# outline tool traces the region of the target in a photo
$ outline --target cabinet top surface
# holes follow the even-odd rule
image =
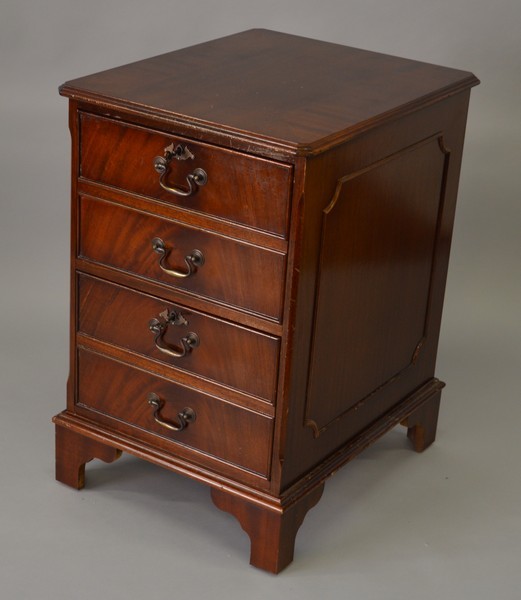
[[[222,132],[282,146],[303,154],[318,151],[348,138],[386,119],[409,111],[480,83],[472,73],[267,30],[250,30],[66,82],[60,89],[63,95],[108,106],[132,110],[202,128],[218,129]]]

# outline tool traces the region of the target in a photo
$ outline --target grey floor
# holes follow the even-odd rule
[[[518,600],[521,596],[521,400],[519,390],[521,363],[520,183],[521,135],[519,68],[518,2],[481,3],[440,3],[427,14],[404,0],[393,0],[393,8],[407,10],[415,17],[404,23],[370,4],[376,20],[353,2],[332,2],[333,13],[321,20],[314,2],[286,3],[301,10],[301,25],[297,26],[283,1],[266,18],[248,0],[251,16],[236,16],[232,26],[220,20],[193,31],[177,28],[181,37],[158,43],[155,26],[166,36],[171,25],[150,16],[147,2],[120,25],[122,2],[91,2],[87,11],[60,0],[26,5],[9,1],[2,3],[0,53],[3,81],[0,104],[0,596],[5,600],[214,598],[265,598],[448,599]],[[65,102],[57,97],[56,88],[64,79],[202,40],[256,25],[266,26],[474,70],[484,80],[472,98],[437,372],[445,382],[437,443],[421,456],[409,450],[403,429],[394,430],[328,481],[321,503],[309,513],[297,537],[295,561],[277,578],[248,567],[248,537],[230,516],[213,508],[207,488],[126,455],[110,466],[96,461],[87,466],[87,487],[79,493],[54,482],[52,415],[63,409],[67,373],[68,283],[68,137]],[[229,16],[233,2],[225,1],[220,8]],[[432,31],[444,31],[445,39],[429,37]],[[154,0],[154,7],[166,10],[166,2]]]

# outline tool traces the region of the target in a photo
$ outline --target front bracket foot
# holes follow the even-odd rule
[[[323,483],[289,506],[273,508],[258,504],[217,488],[212,488],[211,492],[212,500],[218,508],[235,516],[243,529],[250,537],[251,545],[250,564],[261,569],[277,574],[292,562],[296,535],[308,511],[317,504],[322,494],[324,487]]]
[[[99,442],[60,425],[56,425],[56,479],[59,481],[76,489],[80,489],[84,487],[85,483],[85,464],[90,461],[96,458],[108,463],[112,462],[121,456],[121,451],[117,449]]]

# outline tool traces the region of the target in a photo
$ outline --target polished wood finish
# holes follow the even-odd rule
[[[306,410],[306,423],[317,436],[337,419],[416,363],[425,343],[429,306],[430,282],[435,252],[436,229],[442,200],[442,188],[446,154],[441,146],[441,139],[433,136],[340,179],[331,201],[322,211],[318,272],[316,285],[315,310]],[[345,277],[338,278],[338,266],[346,263],[351,265]],[[345,311],[344,318],[337,317]]]
[[[434,377],[436,357],[468,102],[467,92],[383,126],[346,144],[306,161],[306,176],[303,193],[305,200],[301,210],[301,243],[294,256],[297,280],[293,289],[297,300],[288,319],[295,322],[298,341],[288,340],[292,352],[284,364],[288,388],[287,400],[294,426],[288,426],[278,452],[281,465],[282,488],[291,485],[365,429],[375,419],[383,418],[394,406]],[[337,291],[352,299],[333,312],[322,311],[316,301],[321,273],[320,260],[325,208],[330,206],[342,181],[340,201],[346,200],[345,213],[354,218],[358,210],[367,238],[356,237],[356,246],[343,242],[350,257],[340,264],[338,257],[331,265],[338,277]],[[331,346],[322,348],[331,356],[351,357],[360,394],[358,398],[351,396],[350,384],[334,360],[324,366],[322,382],[331,396],[325,400],[326,416],[321,420],[319,396],[313,394],[313,374],[309,372],[317,325],[331,331]],[[396,182],[391,165],[420,159],[425,152],[436,159],[422,170],[409,172],[400,189],[405,195],[394,196],[393,212],[385,209],[385,199],[390,190],[386,178]],[[366,205],[348,192],[362,184],[362,198],[384,210],[364,215]],[[356,348],[346,347],[349,341],[334,337],[337,328],[356,333]],[[357,279],[366,292],[359,297],[353,296],[343,282]],[[364,302],[371,318],[354,323],[350,313],[361,314]],[[379,285],[380,298],[364,285],[364,276]],[[407,220],[419,233],[407,232],[396,222],[399,218]],[[404,235],[397,241],[394,237],[392,227],[398,227]],[[420,274],[424,283],[421,289],[411,273]],[[389,343],[403,359],[401,365],[397,363]],[[403,322],[403,328],[395,329],[394,314]],[[410,309],[410,295],[417,298],[413,313]],[[384,299],[388,297],[396,312],[390,312]],[[376,354],[364,354],[366,345],[372,346]],[[390,318],[384,325],[380,318],[381,311]],[[426,180],[424,171],[430,168],[434,171]],[[423,234],[430,238],[431,247],[422,240]],[[341,363],[343,369],[350,369],[347,361]],[[402,312],[402,306],[409,306],[408,313]]]
[[[78,257],[74,263],[79,272],[90,274],[94,276],[113,281],[121,285],[134,288],[177,304],[188,304],[195,309],[211,314],[249,328],[258,330],[276,336],[281,336],[284,327],[279,322],[254,313],[245,312],[232,306],[218,303],[207,298],[191,295],[187,297],[186,291],[154,281],[146,279],[138,279],[130,273],[113,269],[113,268]]]
[[[121,456],[121,451],[117,449],[89,438],[81,435],[65,427],[59,426],[57,423],[55,430],[56,458],[56,479],[61,482],[76,489],[82,489],[85,484],[85,464],[95,459],[99,459],[105,462],[110,463],[114,461]]]
[[[216,457],[264,476],[268,476],[272,438],[272,419],[262,415],[200,392],[193,388],[188,388],[90,351],[80,349],[78,353],[78,383],[77,406],[87,410],[82,412],[95,420],[97,412],[135,427],[134,435],[139,438],[139,428],[163,437],[174,443],[180,444]],[[197,418],[182,431],[172,431],[154,421],[154,409],[148,403],[149,393],[156,393],[164,403],[159,416],[168,422],[176,424],[179,420],[177,416],[185,407],[193,409]]]
[[[218,137],[224,147],[237,139],[271,143],[281,153],[318,153],[390,118],[402,115],[475,85],[478,81],[471,73],[277,32],[258,29],[241,33],[67,82],[61,89],[62,94],[102,105],[151,115],[155,118],[175,121],[177,127],[195,136]]]
[[[404,420],[402,424],[408,428],[407,434],[416,452],[422,452],[432,444],[435,440],[441,395],[439,391],[433,398],[423,404]]]
[[[176,304],[86,275],[80,275],[78,283],[79,320],[78,327],[79,332],[160,361],[176,369],[187,371],[229,387],[235,388],[270,403],[274,402],[277,382],[279,343],[278,338],[244,328],[181,305]],[[177,312],[186,322],[178,325],[169,325],[163,338],[165,344],[177,349],[182,347],[180,340],[190,332],[194,332],[199,338],[199,345],[182,357],[177,358],[166,355],[154,345],[154,335],[149,329],[149,321],[155,318],[164,322],[162,315],[165,310]]]
[[[250,538],[251,544],[250,563],[254,566],[273,573],[278,573],[292,562],[296,535],[308,511],[318,503],[323,492],[324,484],[322,483],[290,506],[286,507],[267,507],[252,503],[240,497],[226,493],[217,488],[212,488],[211,495],[214,504],[220,509],[233,515]]]
[[[120,449],[211,486],[215,505],[235,516],[251,539],[251,564],[276,574],[292,560],[296,533],[308,510],[319,500],[326,479],[396,425],[405,424],[414,449],[421,452],[434,441],[442,384],[434,375],[470,88],[479,81],[470,73],[268,31],[255,30],[68,82],[60,91],[70,98],[70,126],[72,138],[71,357],[67,410],[56,416],[58,478],[76,488],[81,481],[83,464],[92,457],[112,458]],[[187,199],[162,191],[152,161],[168,144],[180,142],[191,148],[196,157],[170,166],[168,184],[183,185],[186,173],[200,167],[208,173],[208,182]],[[184,330],[199,334],[200,344],[182,357],[168,357],[156,348],[148,322],[168,309],[182,312],[189,324],[170,325],[162,341],[176,347]],[[163,266],[183,269],[185,256],[198,248],[206,260],[190,277],[179,279],[162,272],[152,238],[161,237],[170,251]],[[196,419],[179,432],[163,426],[177,423],[184,408],[195,409]],[[162,401],[159,412],[147,402],[152,392]]]
[[[132,274],[158,281],[188,293],[200,296],[280,320],[282,311],[285,258],[283,254],[263,249],[176,222],[160,218],[112,203],[89,197],[80,197],[80,237],[78,254],[83,258],[119,269]],[[152,249],[152,240],[157,237],[161,238],[170,252],[165,262],[167,268],[186,271],[185,257],[198,249],[204,256],[204,264],[191,276],[183,279],[165,273],[159,266],[160,256]],[[270,273],[273,277],[273,283],[266,287],[259,279],[259,273]]]
[[[291,166],[195,142],[193,140],[135,127],[82,112],[80,116],[81,138],[80,157],[80,174],[84,178],[171,203],[188,210],[215,216],[286,237],[288,227],[288,212],[292,174]],[[171,184],[186,188],[186,176],[201,164],[208,176],[208,182],[188,198],[179,197],[162,189],[159,184],[159,176],[153,168],[155,156],[162,156],[165,148],[171,144],[187,146],[194,155],[193,159],[171,162],[167,180]]]

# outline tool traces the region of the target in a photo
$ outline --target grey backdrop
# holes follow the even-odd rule
[[[7,599],[73,599],[260,598],[481,599],[518,599],[521,583],[520,370],[521,343],[520,293],[521,49],[519,0],[285,0],[222,0],[216,1],[138,0],[0,0],[0,597]],[[322,502],[309,514],[297,538],[295,563],[275,579],[247,565],[248,539],[231,517],[213,508],[206,488],[127,456],[112,465],[90,464],[87,488],[79,493],[53,482],[53,430],[49,418],[63,408],[67,372],[69,145],[66,101],[57,95],[57,86],[65,80],[252,27],[265,27],[473,71],[483,82],[472,93],[455,232],[438,363],[438,375],[449,383],[443,395],[438,442],[421,457],[408,450],[403,431],[394,431],[328,482]]]

